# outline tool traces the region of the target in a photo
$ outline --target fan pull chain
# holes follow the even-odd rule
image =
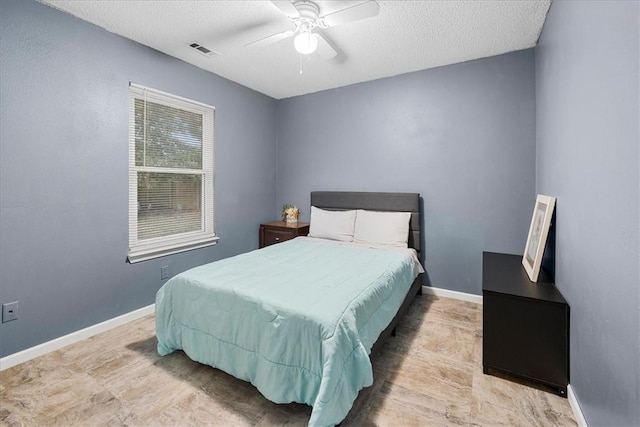
[[[303,73],[303,62],[305,55],[300,54],[299,57],[299,74],[302,75]],[[308,62],[311,62],[311,56],[309,55],[306,56]]]

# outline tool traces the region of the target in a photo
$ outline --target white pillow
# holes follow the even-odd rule
[[[353,241],[356,214],[356,210],[342,211],[330,211],[317,208],[312,205],[310,216],[310,230],[309,237],[321,238],[342,241]]]
[[[361,210],[357,210],[354,237],[353,241],[357,243],[383,245],[391,247],[408,248],[409,221],[411,216],[411,212],[382,212]]]

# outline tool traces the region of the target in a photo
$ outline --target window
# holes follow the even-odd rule
[[[214,200],[213,157],[214,107],[137,85],[130,84],[129,136],[129,262],[133,263],[174,253],[215,244],[217,238],[214,232]]]

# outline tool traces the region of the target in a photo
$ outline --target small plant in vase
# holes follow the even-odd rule
[[[300,215],[300,210],[296,206],[288,204],[284,204],[282,208],[282,219],[287,223],[297,223],[299,215]]]

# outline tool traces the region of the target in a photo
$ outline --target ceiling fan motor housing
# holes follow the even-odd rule
[[[319,7],[313,2],[305,0],[300,0],[293,3],[294,7],[297,9],[299,16],[290,18],[296,26],[298,31],[302,32],[306,31],[310,32],[314,28],[319,27],[323,28],[322,22],[319,19]]]
[[[301,0],[293,3],[294,7],[298,10],[300,17],[314,21],[318,19],[319,15],[319,7],[314,3],[310,1]]]

